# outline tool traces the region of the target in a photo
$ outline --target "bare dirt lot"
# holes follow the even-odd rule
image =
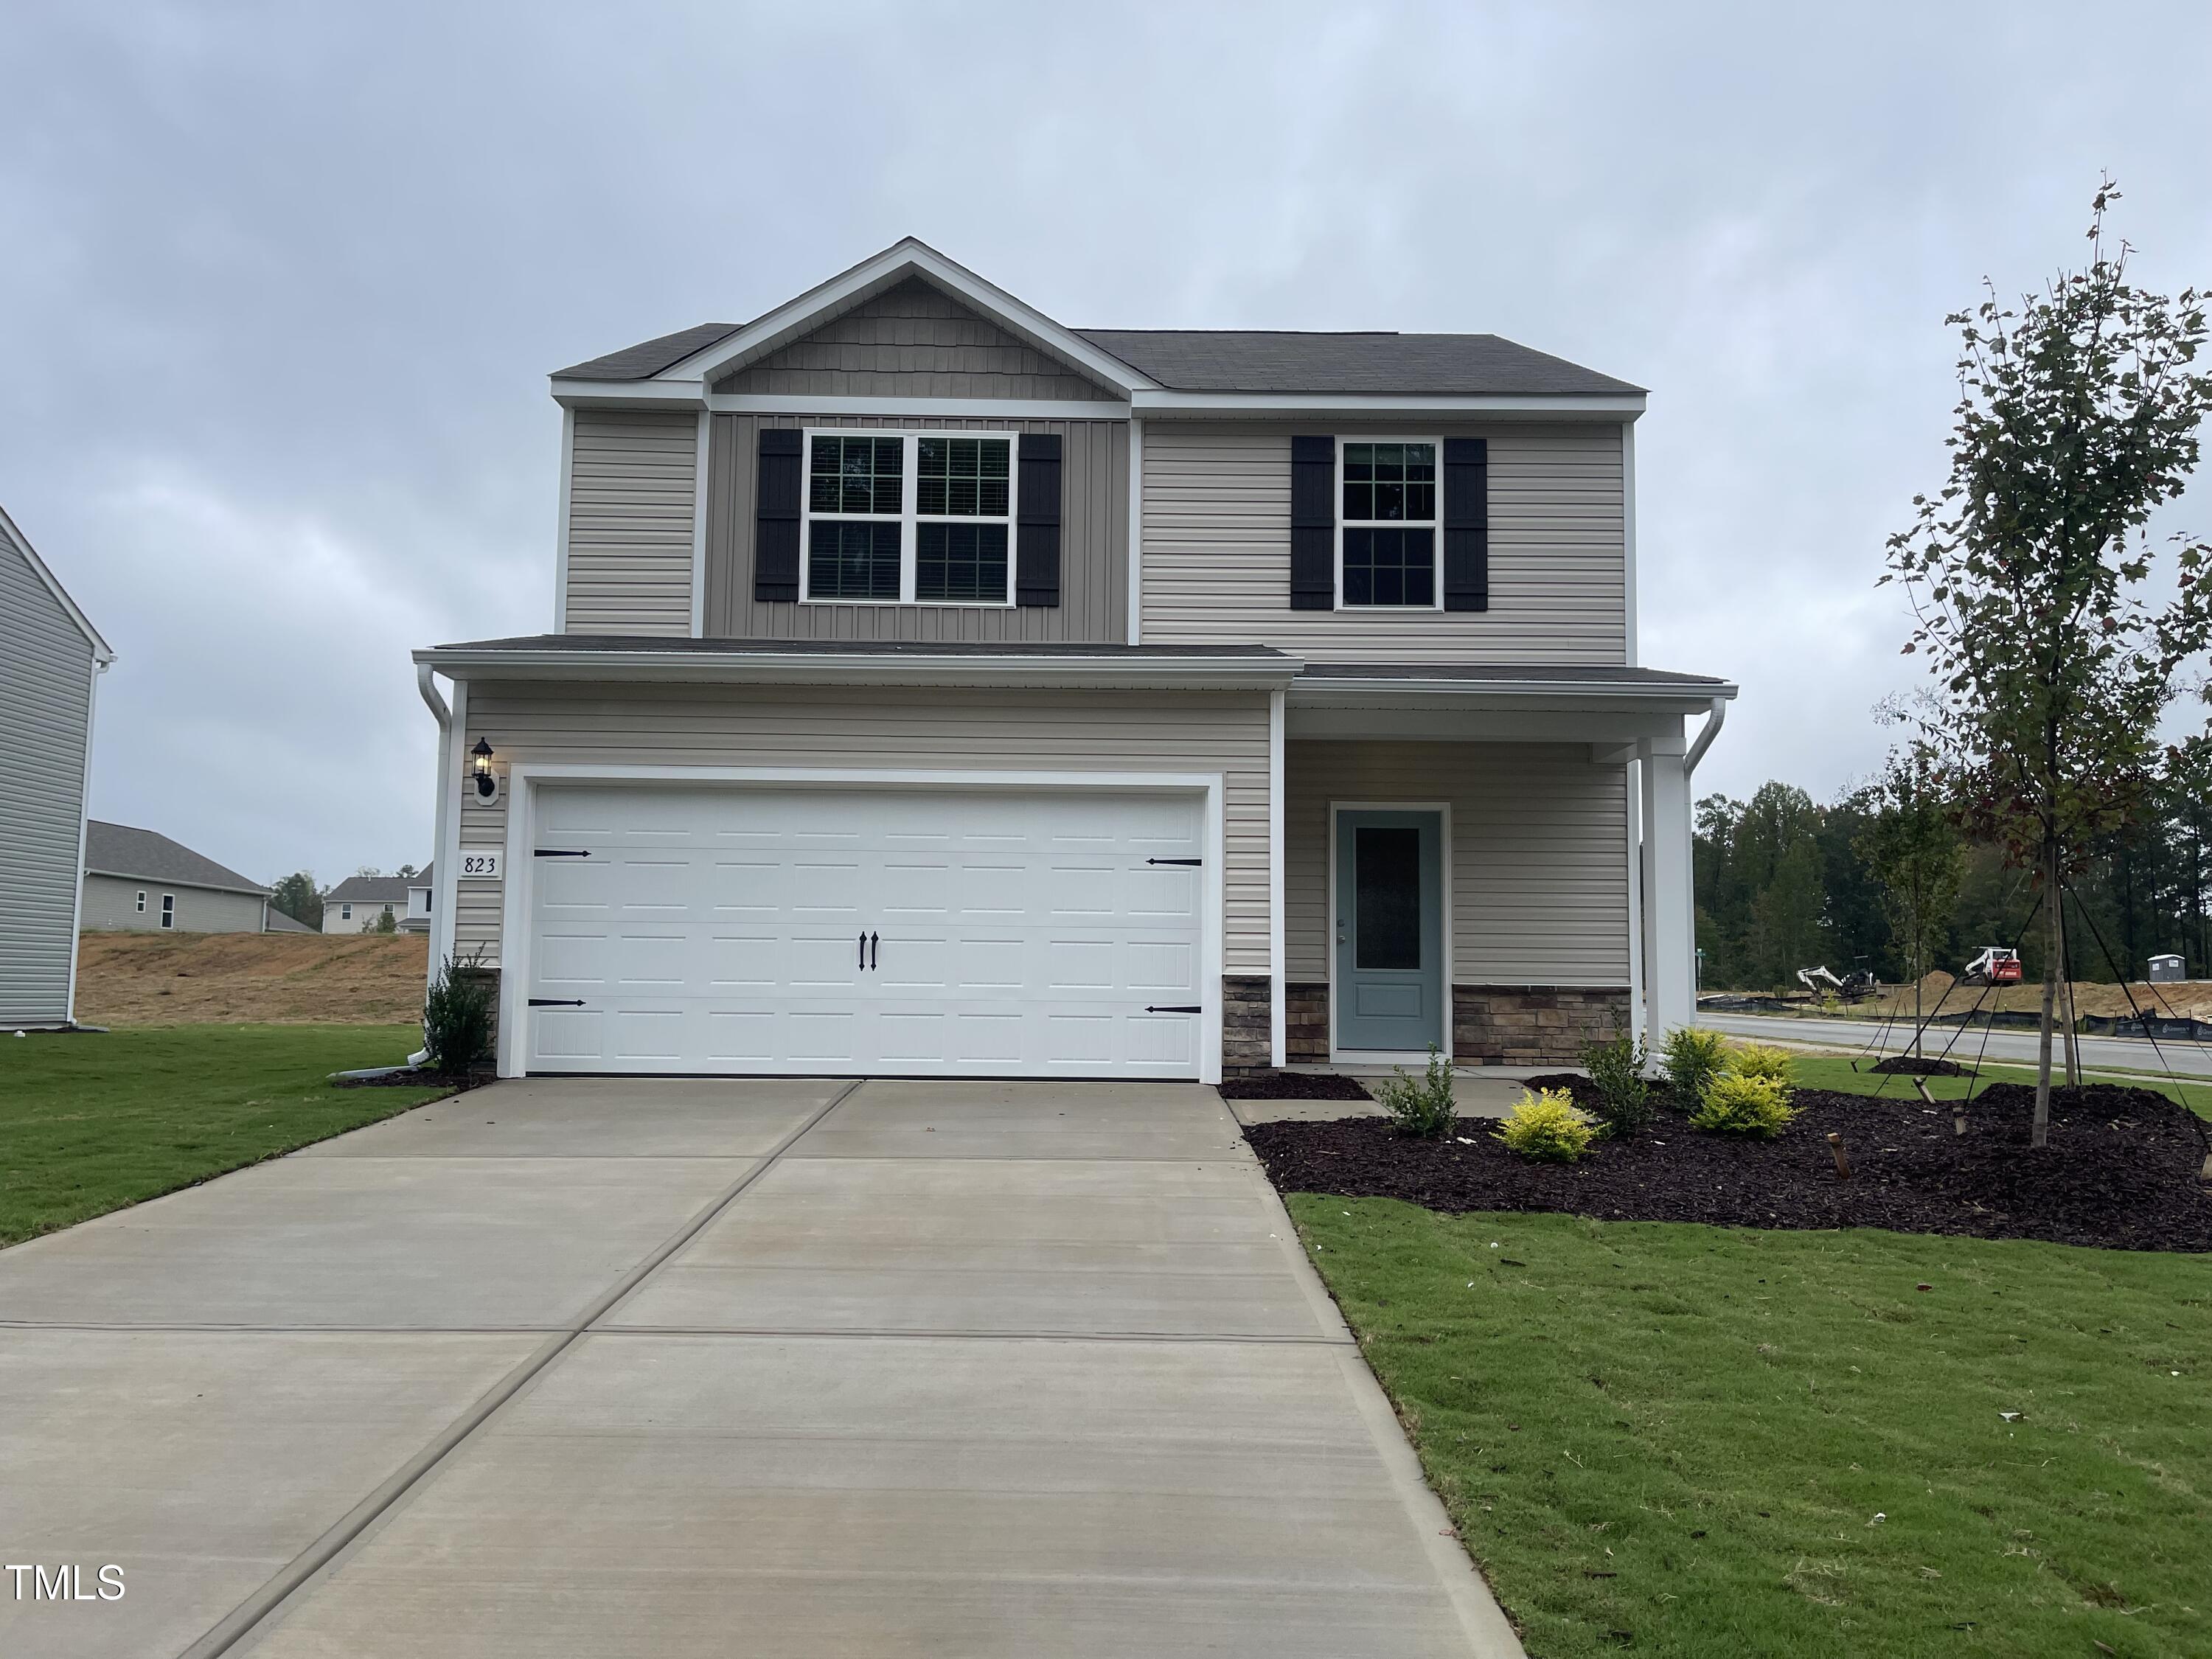
[[[86,933],[80,944],[77,1018],[85,1024],[117,1026],[188,1024],[398,1024],[420,1017],[427,965],[427,935],[306,935],[302,934]]]

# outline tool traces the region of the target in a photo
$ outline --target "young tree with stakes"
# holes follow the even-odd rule
[[[2135,823],[2144,809],[2158,767],[2157,723],[2175,694],[2176,670],[2203,644],[2208,600],[2206,544],[2174,538],[2172,599],[2154,611],[2143,593],[2155,562],[2145,526],[2154,509],[2179,493],[2198,459],[2197,431],[2212,402],[2212,376],[2195,364],[2207,336],[2204,298],[2194,289],[2169,298],[2128,282],[2129,246],[2107,246],[2105,218],[2119,192],[2107,179],[2094,198],[2088,268],[2062,274],[2014,309],[1999,305],[1992,286],[1975,308],[1947,318],[1962,340],[1949,480],[1936,497],[1916,496],[1914,525],[1888,539],[1884,581],[1905,586],[1917,623],[1905,651],[1926,654],[1936,684],[1919,723],[1950,776],[1967,828],[2001,844],[2013,865],[2036,872],[2046,939],[2033,1146],[2047,1146],[2054,1010],[2064,955],[2061,899],[2064,880],[2079,868],[2093,837]]]
[[[1939,778],[1934,757],[1924,744],[1891,754],[1880,779],[1865,793],[1875,811],[1873,822],[1857,838],[1855,848],[1879,884],[1893,939],[1915,983],[1914,1055],[1920,1054],[1921,987],[1936,947],[1944,939],[1954,910],[1964,872],[1966,853]]]

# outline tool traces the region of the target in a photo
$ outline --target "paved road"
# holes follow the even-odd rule
[[[1885,1034],[1881,1023],[1722,1013],[1700,1013],[1698,1024],[1735,1036],[1861,1048]],[[2084,1066],[2158,1072],[2169,1068],[2179,1075],[2212,1077],[2212,1045],[2163,1040],[2155,1046],[2142,1038],[2084,1036],[2080,1041]],[[2039,1038],[2033,1030],[2000,1030],[1987,1033],[1987,1059],[2033,1063]],[[1951,1057],[1968,1060],[1983,1053],[1984,1032],[1978,1029],[1960,1034],[1955,1027],[1931,1026],[1923,1044],[1925,1052],[1941,1053],[1955,1035]],[[1899,1052],[1909,1046],[1911,1025],[1902,1023],[1889,1029],[1882,1052]]]
[[[571,1079],[500,1084],[0,1254],[0,1537],[14,1562],[82,1563],[85,1602],[0,1599],[0,1653],[32,1656],[231,1654],[237,1659],[532,1659],[557,1654],[1064,1656],[1204,1652],[1255,1659],[1521,1657],[1231,1114],[1198,1085]],[[124,1567],[126,1600],[90,1600],[105,1563]]]

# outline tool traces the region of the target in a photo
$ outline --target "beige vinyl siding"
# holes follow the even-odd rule
[[[1068,421],[942,418],[808,417],[784,415],[716,415],[710,444],[706,633],[716,637],[911,641],[1125,642],[1128,500],[1128,425],[1125,420]],[[1061,604],[1054,607],[757,603],[752,593],[758,433],[762,426],[805,428],[848,428],[1056,433],[1062,437]]]
[[[174,931],[181,933],[258,933],[264,930],[264,901],[260,896],[139,878],[88,873],[84,879],[82,927],[88,931],[161,931],[161,896],[166,893],[174,895],[176,902]],[[136,894],[146,892],[146,909],[142,913],[136,908]]]
[[[570,465],[565,627],[569,633],[689,635],[691,632],[697,414],[585,409],[574,411]]]
[[[1319,661],[1465,661],[1622,664],[1627,653],[1622,429],[1616,425],[1394,427],[1381,436],[1480,436],[1489,440],[1491,605],[1486,613],[1415,611],[1293,611],[1289,605],[1290,441],[1292,432],[1329,431],[1333,423],[1258,425],[1150,420],[1144,433],[1142,641],[1149,644],[1266,642]]]
[[[930,284],[913,277],[714,385],[716,392],[744,394],[964,398],[1120,401],[1119,395],[1017,338]]]
[[[1328,839],[1331,802],[1449,802],[1451,811],[1453,978],[1456,984],[1619,987],[1629,983],[1626,769],[1592,764],[1584,745],[1294,740],[1285,744],[1285,976],[1293,982],[1323,982],[1328,977]]]
[[[0,1028],[59,1024],[69,1018],[69,988],[76,942],[75,915],[82,828],[84,770],[94,659],[90,642],[6,532],[0,526],[0,799],[6,803],[0,813]]]
[[[1268,698],[1264,693],[1147,694],[817,688],[592,687],[482,681],[470,686],[465,741],[488,733],[506,763],[1119,771],[1217,773],[1224,776],[1224,972],[1262,975],[1268,969]],[[457,950],[484,949],[488,963],[499,960],[501,884],[462,881],[456,907]],[[459,842],[464,851],[504,847],[507,795],[496,807],[462,806]]]

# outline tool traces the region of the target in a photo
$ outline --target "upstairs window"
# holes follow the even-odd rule
[[[1345,606],[1436,608],[1438,596],[1437,447],[1435,441],[1346,441],[1340,445],[1340,602]]]
[[[839,431],[808,433],[802,601],[1006,605],[1012,602],[1011,546],[1014,506],[1013,439],[1006,434],[893,434]]]

